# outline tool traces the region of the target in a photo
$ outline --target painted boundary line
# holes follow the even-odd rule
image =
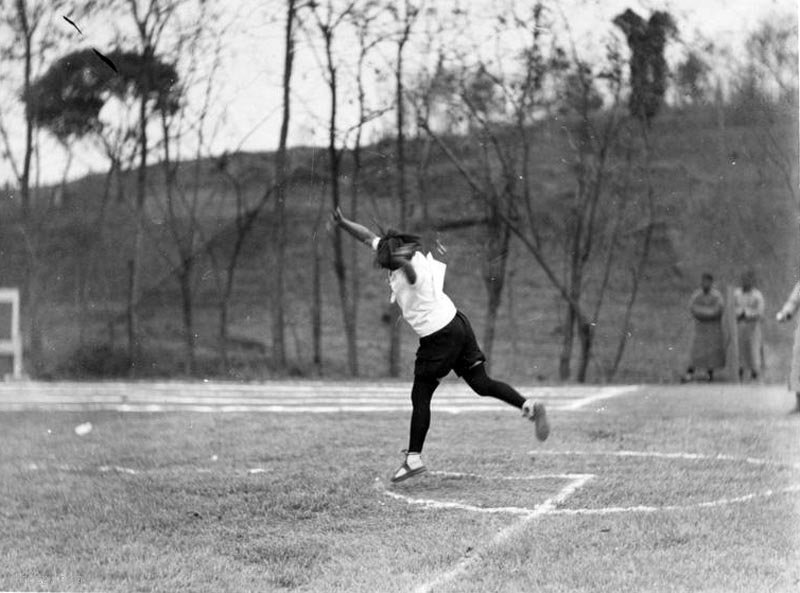
[[[628,386],[620,386],[600,387],[597,393],[582,398],[571,404],[562,409],[575,411],[602,400],[613,398],[632,393],[641,389],[640,385],[630,385]]]
[[[358,386],[320,383],[316,384],[243,385],[241,389],[223,384],[184,384],[180,383],[132,384],[119,383],[73,384],[29,384],[0,386],[0,411],[56,410],[67,411],[103,410],[121,412],[158,413],[162,412],[239,413],[243,412],[324,414],[346,412],[406,412],[410,407],[408,396],[410,385],[363,384]],[[578,411],[598,401],[638,391],[639,386],[551,386],[523,388],[555,411]],[[465,412],[495,412],[501,408],[490,398],[481,398],[460,384],[450,384],[437,392],[432,403],[434,411],[453,414]]]
[[[570,483],[566,485],[554,496],[546,500],[532,509],[528,509],[521,520],[502,530],[494,537],[487,548],[487,552],[493,548],[501,545],[525,529],[527,525],[537,518],[554,510],[556,506],[562,503],[577,490],[595,476],[590,474],[566,474],[562,477],[570,479]],[[480,562],[484,558],[484,553],[476,553],[475,555],[462,559],[454,567],[431,580],[415,588],[413,593],[431,593],[434,588],[445,584],[461,576],[471,568],[473,564]],[[463,510],[472,510],[467,507]]]
[[[800,463],[788,463],[753,457],[742,457],[726,454],[705,454],[680,452],[637,451],[627,450],[605,451],[571,450],[559,451],[542,449],[529,451],[528,454],[532,456],[540,455],[586,457],[590,456],[607,457],[620,457],[653,458],[694,461],[715,461],[738,462],[754,465],[783,467],[800,470]]]
[[[533,508],[511,507],[481,507],[474,505],[431,499],[424,499],[385,490],[385,495],[412,505],[419,505],[429,508],[493,514],[504,513],[522,517],[519,521],[498,533],[484,552],[462,559],[451,569],[414,589],[414,593],[431,593],[435,587],[445,584],[461,576],[489,553],[492,548],[502,544],[522,530],[533,520],[544,515],[576,516],[585,515],[610,515],[630,513],[653,513],[722,507],[780,495],[800,493],[800,484],[795,484],[776,489],[770,489],[734,497],[729,497],[680,505],[666,505],[660,506],[640,505],[616,507],[562,509],[556,508],[572,494],[596,476],[595,474],[571,474],[545,474],[525,476],[502,476],[490,478],[496,480],[527,480],[553,478],[570,479],[569,483],[559,493]],[[530,455],[543,455],[652,458],[702,462],[722,461],[800,470],[800,463],[787,463],[751,457],[740,457],[724,454],[715,455],[680,452],[676,453],[637,451],[557,451],[529,451]],[[451,472],[428,472],[437,475],[483,479],[490,477],[473,473]]]
[[[305,414],[364,413],[399,412],[409,413],[411,409],[410,403],[405,405],[385,405],[381,406],[357,405],[322,405],[310,404],[288,405],[237,405],[183,404],[179,405],[161,404],[105,404],[101,403],[83,404],[49,404],[41,405],[21,404],[0,404],[0,411],[47,411],[54,410],[79,412],[88,411],[109,411],[125,413],[155,413],[178,412],[213,413],[268,413],[279,414],[290,413]],[[459,405],[441,406],[432,405],[433,412],[453,414],[480,412],[496,412],[503,409],[498,405]]]
[[[510,481],[515,481],[549,479],[560,479],[571,481],[558,495],[533,508],[517,507],[485,507],[456,502],[417,498],[388,490],[383,491],[385,495],[404,502],[410,505],[417,505],[435,509],[461,510],[485,514],[507,514],[527,516],[544,512],[549,512],[549,508],[538,510],[551,501],[555,501],[553,507],[563,501],[558,497],[572,485],[578,483],[576,487],[569,490],[570,494],[596,476],[592,474],[542,474],[527,476],[502,476],[492,477],[491,480]],[[430,475],[461,477],[473,477],[479,479],[488,477],[483,475],[456,472],[430,471]]]

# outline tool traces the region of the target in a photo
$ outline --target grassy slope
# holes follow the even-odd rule
[[[453,568],[462,558],[473,557],[471,568],[436,592],[506,591],[767,592],[794,592],[799,583],[798,494],[783,494],[733,505],[646,513],[631,512],[598,516],[545,515],[532,521],[495,546],[491,542],[502,530],[518,524],[519,517],[417,507],[384,496],[380,485],[398,460],[395,446],[405,438],[406,414],[302,415],[172,414],[85,413],[42,412],[0,414],[4,445],[0,451],[0,495],[3,499],[0,580],[1,590],[208,591],[409,591]],[[619,450],[713,454],[766,459],[779,464],[800,464],[796,446],[798,416],[785,416],[790,401],[780,388],[660,387],[605,402],[600,411],[552,413],[554,432],[546,444],[537,445],[526,422],[500,405],[496,413],[438,415],[425,452],[431,469],[472,472],[486,476],[519,476],[570,472],[596,474],[596,478],[559,506],[564,509],[646,505],[688,505],[797,485],[799,470],[779,465],[755,466],[738,461],[703,461],[609,457],[602,454]],[[445,479],[432,475],[395,487],[407,495],[493,506],[500,503],[533,508],[564,485],[545,481],[498,483],[490,479]],[[540,446],[547,451],[596,451],[597,457],[527,454]],[[75,424],[91,420],[95,430],[82,438],[74,433]]]
[[[757,268],[771,315],[786,296],[794,279],[798,243],[794,209],[778,176],[761,165],[752,140],[756,127],[731,123],[723,136],[727,151],[720,152],[721,135],[712,116],[693,112],[663,116],[656,130],[656,200],[666,231],[657,237],[651,265],[634,318],[631,338],[618,380],[671,380],[684,365],[690,328],[684,304],[701,270],[714,270],[721,284],[734,283],[745,266]],[[317,232],[324,256],[324,373],[344,374],[345,358],[337,291],[331,270],[332,254],[323,228],[314,228],[324,190],[324,150],[298,149],[292,154],[298,177],[290,198],[289,291],[288,352],[301,372],[309,372],[311,352],[309,315],[313,237]],[[495,372],[514,378],[554,380],[560,342],[557,295],[522,247],[514,242],[509,265],[510,277],[501,311],[493,356]],[[76,344],[75,297],[81,224],[90,226],[103,178],[95,176],[71,184],[72,200],[52,224],[49,236],[57,238],[43,246],[40,261],[46,262],[42,285],[49,368],[54,370]],[[166,236],[157,189],[151,204],[152,228],[147,257],[147,342],[154,373],[174,373],[181,329],[177,286],[168,279],[169,267],[154,238]],[[264,269],[268,257],[269,219],[264,218],[246,247],[232,315],[234,335],[270,344],[269,313],[270,280]],[[123,310],[127,251],[130,244],[130,212],[117,204],[110,213],[103,259],[92,267],[90,293],[94,309],[94,335],[106,341],[108,319]],[[481,278],[481,230],[474,227],[440,234],[449,251],[448,289],[459,306],[467,311],[481,337],[486,297]],[[376,377],[384,372],[387,328],[380,320],[386,293],[381,273],[371,267],[368,252],[359,253],[363,277],[359,331],[362,374]],[[391,148],[379,145],[368,150],[361,219],[391,225]],[[461,179],[442,155],[435,155],[429,190],[434,219],[450,219],[480,212]],[[557,127],[542,130],[534,156],[535,189],[548,197],[571,191],[572,181],[561,160],[567,154]],[[213,274],[208,261],[200,263],[197,329],[202,358],[212,359],[216,329]],[[592,379],[600,379],[617,343],[623,294],[612,291],[604,323],[600,324]],[[791,330],[767,323],[769,377],[780,381],[785,374]],[[261,155],[242,155],[235,164],[251,200],[263,191],[266,159]],[[224,202],[215,201],[206,212],[206,233],[224,232],[231,212],[232,194],[227,187]],[[1,272],[12,282],[24,264],[18,242],[5,237]],[[261,361],[242,356],[233,376],[262,376],[269,372]],[[208,164],[202,189],[209,195],[224,186]],[[416,338],[404,328],[404,361],[412,358]],[[796,150],[796,141],[788,134],[787,146]]]

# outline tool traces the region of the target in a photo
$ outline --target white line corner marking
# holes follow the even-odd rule
[[[582,487],[590,480],[594,478],[595,474],[560,474],[545,476],[545,475],[516,478],[507,477],[498,479],[529,479],[562,478],[570,481],[556,494],[531,509],[512,507],[479,507],[457,503],[413,498],[389,491],[384,491],[388,496],[414,504],[421,504],[432,508],[449,509],[455,509],[486,513],[508,513],[523,516],[520,520],[499,532],[492,540],[486,549],[490,550],[495,547],[502,544],[522,531],[530,522],[539,517],[553,511],[576,491]],[[475,563],[482,559],[483,554],[479,552],[472,556],[464,558],[448,571],[414,589],[414,593],[430,593],[435,588],[451,581],[462,575]],[[449,472],[438,472],[445,475]]]

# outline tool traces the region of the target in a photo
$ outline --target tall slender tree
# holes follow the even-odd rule
[[[295,50],[295,28],[298,4],[296,0],[286,0],[286,12],[284,30],[284,54],[282,84],[282,119],[275,163],[275,178],[277,185],[273,214],[275,227],[273,235],[273,252],[271,275],[274,281],[272,296],[272,351],[273,365],[280,370],[285,370],[287,362],[285,339],[285,286],[286,218],[286,200],[289,177],[287,153],[287,142],[291,111],[291,87]]]
[[[40,279],[42,261],[38,252],[46,219],[37,220],[33,213],[33,196],[32,187],[39,172],[34,166],[34,155],[37,149],[37,127],[33,113],[25,100],[21,120],[15,121],[13,106],[17,97],[0,97],[0,138],[2,148],[0,154],[11,169],[16,181],[20,207],[20,224],[16,227],[22,233],[21,242],[26,248],[27,259],[21,279],[22,316],[24,320],[23,333],[27,339],[26,352],[30,370],[37,374],[43,363],[43,328],[40,322],[39,304],[43,292]],[[24,98],[29,95],[31,86],[50,55],[67,36],[67,30],[54,24],[66,5],[65,0],[8,0],[0,3],[0,84],[7,89],[18,89],[19,96]]]
[[[336,36],[340,26],[350,15],[355,5],[355,0],[350,0],[337,9],[332,0],[328,0],[324,9],[319,4],[312,4],[310,8],[323,43],[325,80],[328,87],[330,99],[330,108],[328,122],[328,162],[332,208],[337,209],[341,203],[341,163],[342,151],[340,147],[338,123],[339,107],[339,67],[334,47]],[[337,225],[333,232],[333,266],[338,288],[347,345],[347,364],[349,372],[353,377],[358,375],[357,331],[352,314],[353,308],[351,302],[353,297],[349,289],[341,229]]]
[[[152,118],[156,113],[150,92],[154,87],[150,66],[158,54],[166,31],[183,0],[126,0],[126,7],[135,27],[138,39],[138,52],[141,56],[138,74],[138,85],[147,91],[138,94],[138,165],[136,183],[136,197],[134,207],[135,230],[131,253],[128,263],[129,274],[127,311],[128,354],[133,375],[136,371],[136,364],[141,352],[139,318],[137,308],[141,291],[142,257],[146,222],[147,172],[150,143],[148,129]]]
[[[409,210],[406,182],[406,112],[405,65],[405,51],[420,9],[409,0],[405,0],[397,4],[391,3],[387,6],[395,19],[398,29],[395,40],[395,62],[394,67],[396,121],[395,119],[396,147],[395,163],[396,167],[396,193],[399,225],[402,230],[408,228]],[[397,377],[400,373],[401,331],[399,306],[391,305],[389,313],[390,325],[389,372],[390,377]]]

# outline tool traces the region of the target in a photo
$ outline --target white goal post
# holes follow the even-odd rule
[[[22,379],[22,339],[20,331],[20,301],[19,288],[0,288],[0,378],[7,379]]]

